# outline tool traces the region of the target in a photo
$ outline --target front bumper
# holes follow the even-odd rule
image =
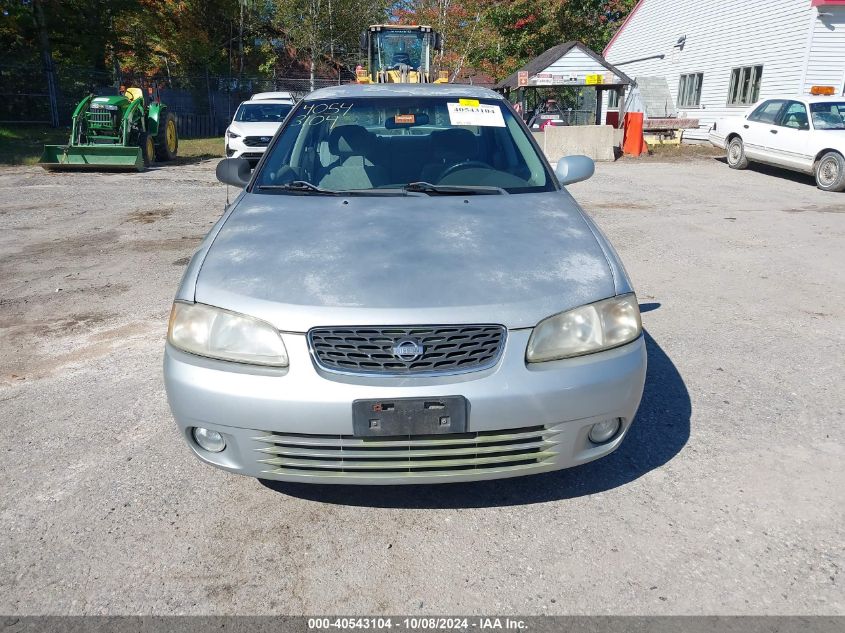
[[[510,331],[504,352],[497,366],[484,371],[453,376],[421,378],[385,378],[335,375],[322,372],[313,364],[304,334],[283,334],[291,365],[283,370],[262,370],[194,356],[166,346],[164,369],[166,392],[176,423],[192,450],[204,462],[237,473],[265,479],[320,483],[369,484],[395,484],[475,481],[545,472],[579,465],[609,454],[621,444],[639,405],[645,380],[646,352],[643,337],[621,348],[573,359],[526,366],[524,355],[531,330]],[[355,399],[424,398],[461,394],[469,401],[468,433],[458,435],[392,438],[387,442],[353,438],[352,403]],[[205,452],[192,440],[191,429],[202,426],[223,433],[228,447],[220,453]],[[592,424],[612,418],[621,419],[621,430],[610,442],[596,446],[587,437]]]
[[[258,162],[265,152],[267,148],[266,146],[247,146],[244,142],[244,137],[230,138],[226,136],[226,156],[230,158],[244,158],[254,163]]]
[[[718,148],[725,149],[726,147],[726,139],[725,135],[715,131],[711,130],[708,135],[708,138],[711,144]]]

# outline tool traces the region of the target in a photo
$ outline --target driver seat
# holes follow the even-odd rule
[[[452,128],[433,132],[431,135],[433,154],[436,158],[435,162],[426,164],[422,169],[420,175],[420,180],[436,184],[442,174],[447,168],[459,163],[478,159],[478,139],[470,130],[459,128]]]
[[[124,96],[131,102],[138,100],[143,101],[143,92],[140,88],[133,87],[127,88],[124,92]]]
[[[791,112],[784,124],[787,127],[802,130],[809,129],[809,124],[807,115],[803,112]]]

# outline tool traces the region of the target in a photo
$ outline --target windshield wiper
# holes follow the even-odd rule
[[[489,186],[468,186],[446,185],[435,185],[428,182],[420,181],[406,184],[403,188],[405,191],[416,192],[439,195],[456,195],[479,194],[483,195],[498,194],[508,194],[505,190],[499,187]]]
[[[338,195],[337,191],[322,188],[307,181],[296,180],[288,183],[275,185],[258,185],[258,190],[274,190],[289,191],[305,193],[315,193],[325,195]]]
[[[359,196],[363,197],[370,196],[424,196],[423,193],[403,188],[376,188],[362,189],[338,190],[337,193],[343,196]]]

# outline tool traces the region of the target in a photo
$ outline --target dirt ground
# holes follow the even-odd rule
[[[194,458],[177,433],[165,401],[161,365],[167,314],[188,257],[223,209],[227,189],[214,181],[214,161],[157,168],[142,174],[48,174],[36,167],[0,168],[0,564],[0,614],[382,613],[551,614],[845,614],[845,553],[843,435],[845,332],[845,194],[824,194],[808,178],[760,168],[737,173],[711,155],[679,160],[628,160],[599,165],[596,177],[571,189],[616,245],[636,285],[648,334],[649,372],[643,404],[631,433],[613,456],[570,471],[486,484],[376,489],[273,487],[204,466]]]

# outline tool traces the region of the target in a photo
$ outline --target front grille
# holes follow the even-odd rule
[[[326,327],[314,328],[308,332],[309,345],[319,366],[330,371],[359,374],[408,375],[458,373],[483,370],[496,364],[504,346],[506,335],[505,327],[498,325],[460,325],[453,326],[361,327]],[[412,340],[424,348],[420,357],[403,359],[393,351],[399,342]]]
[[[90,111],[86,113],[88,122],[96,127],[101,127],[105,126],[112,127],[112,114],[107,111],[102,112],[96,111]]]
[[[401,476],[460,475],[472,472],[502,473],[516,471],[539,471],[552,466],[557,452],[557,431],[543,426],[534,426],[514,429],[438,435],[359,438],[351,435],[323,435],[271,433],[254,439],[266,446],[256,449],[263,473],[268,475],[337,476],[367,478],[384,478]]]
[[[272,137],[245,136],[243,142],[246,146],[253,147],[267,147]]]

